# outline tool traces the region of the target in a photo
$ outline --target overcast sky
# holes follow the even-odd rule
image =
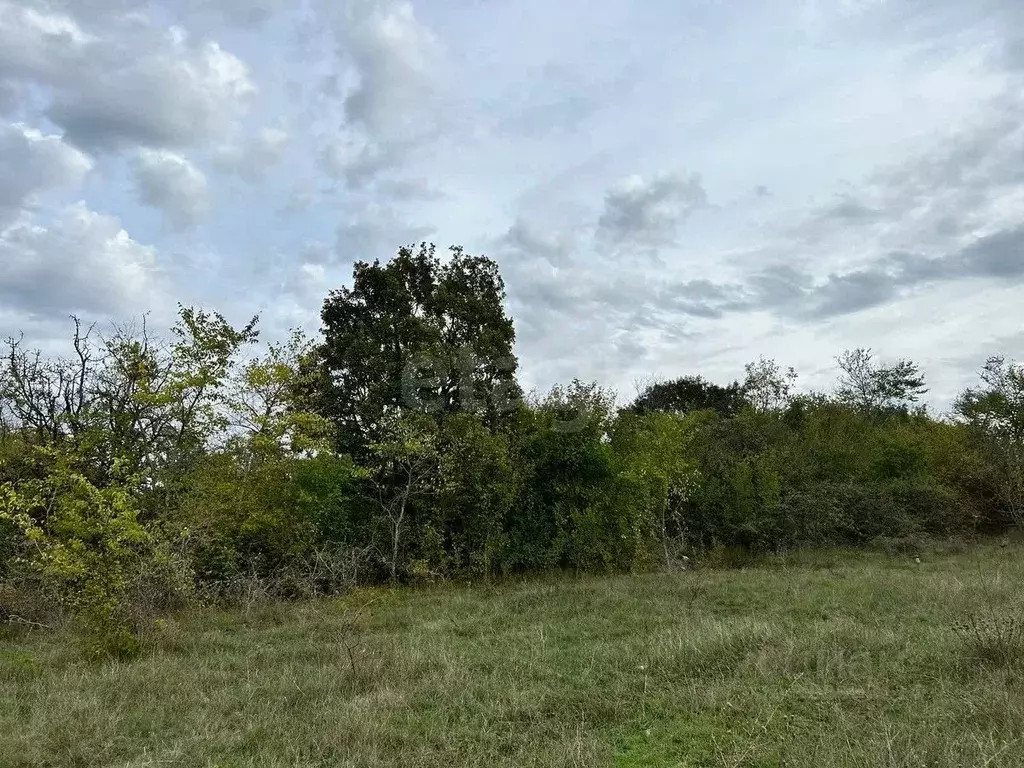
[[[0,0],[0,336],[22,330],[39,345],[66,332],[68,314],[122,319],[147,310],[164,323],[178,301],[220,310],[236,321],[260,311],[266,336],[300,325],[314,331],[326,292],[349,281],[354,260],[389,257],[401,245],[426,239],[494,257],[502,267],[526,386],[544,387],[576,377],[599,380],[631,397],[636,379],[699,373],[722,382],[742,376],[742,364],[762,354],[799,369],[804,387],[828,387],[836,356],[844,347],[871,346],[883,359],[910,357],[924,366],[940,409],[994,351],[1024,359],[1024,3],[1019,0],[494,0],[166,0]]]

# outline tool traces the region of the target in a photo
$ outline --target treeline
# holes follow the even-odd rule
[[[316,342],[295,333],[287,342],[258,348],[256,319],[237,329],[218,314],[183,307],[169,337],[153,333],[144,321],[104,331],[75,321],[70,356],[48,357],[11,338],[0,375],[0,621],[49,625],[65,616],[77,621],[95,652],[131,652],[145,622],[190,600],[238,600],[256,594],[296,597],[342,592],[353,584],[467,577],[483,579],[543,569],[598,571],[677,567],[691,558],[725,550],[764,552],[806,545],[861,545],[882,539],[1003,532],[1024,515],[1024,368],[995,357],[987,362],[977,387],[961,393],[950,417],[938,418],[918,403],[927,389],[921,370],[911,360],[883,365],[866,349],[839,356],[840,378],[829,393],[798,393],[795,373],[763,358],[747,366],[742,379],[724,387],[694,376],[650,384],[624,408],[600,385],[574,381],[542,395],[523,395],[517,383],[513,323],[505,311],[505,289],[495,262],[454,249],[442,260],[431,246],[403,250],[389,263],[356,263],[352,286],[331,293],[322,305],[322,335]]]

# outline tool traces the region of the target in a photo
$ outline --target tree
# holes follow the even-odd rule
[[[321,373],[318,385],[310,388],[317,410],[337,423],[340,449],[358,456],[366,455],[370,445],[383,439],[386,420],[400,411],[411,410],[444,413],[460,410],[481,415],[493,429],[508,404],[520,394],[515,383],[514,328],[504,309],[505,290],[496,263],[484,257],[467,255],[460,247],[452,247],[450,260],[441,262],[433,245],[422,244],[417,251],[403,247],[388,264],[356,262],[353,285],[329,293],[321,312],[324,340],[317,350]]]
[[[226,425],[222,388],[241,346],[255,340],[255,319],[239,331],[218,315],[181,307],[172,343],[163,344],[150,335],[144,323],[117,328],[104,337],[75,321],[74,356],[49,358],[26,350],[21,339],[10,339],[0,382],[0,396],[19,437],[18,457],[24,471],[0,484],[0,518],[18,532],[25,562],[56,584],[58,593],[85,626],[97,648],[128,653],[137,644],[125,611],[132,580],[157,574],[173,534],[153,520],[170,505],[159,503],[174,498],[187,474]]]
[[[182,471],[226,425],[223,408],[224,385],[239,350],[256,339],[256,317],[241,329],[234,329],[221,315],[179,306],[179,318],[172,330],[174,341],[166,344],[151,334],[144,320],[117,327],[104,336],[74,318],[73,356],[47,358],[24,347],[23,339],[9,339],[0,380],[0,397],[12,423],[37,444],[60,448],[63,454],[79,456],[79,470],[100,488],[115,481],[114,462],[121,464],[121,475],[137,476],[150,488],[169,478],[157,476]]]
[[[413,503],[421,497],[435,493],[437,489],[437,467],[436,430],[432,421],[416,413],[392,418],[385,426],[386,437],[370,446],[377,468],[371,476],[372,498],[382,515],[382,521],[386,525],[388,542],[387,551],[382,553],[392,582],[398,577],[400,559],[410,521]]]
[[[74,355],[70,357],[43,358],[41,351],[25,349],[23,338],[9,337],[0,378],[0,418],[8,431],[14,429],[33,433],[41,440],[56,441],[77,433],[85,428],[84,421],[92,394],[92,382],[96,368],[96,346],[92,339],[94,325],[83,330],[80,319],[73,317],[74,329],[72,344]]]
[[[746,375],[742,388],[744,398],[757,410],[764,412],[783,410],[790,404],[793,384],[798,376],[792,367],[782,369],[775,360],[760,357],[756,362],[746,363],[745,368]]]
[[[1002,356],[993,356],[988,359],[981,372],[982,387],[975,389],[969,388],[960,394],[954,405],[954,412],[967,422],[977,425],[989,433],[1016,444],[1024,444],[1024,365],[1014,362],[1007,362]]]
[[[902,359],[891,365],[883,365],[875,362],[871,349],[858,348],[853,350],[848,350],[836,358],[841,373],[835,395],[838,402],[865,411],[907,411],[911,405],[918,402],[921,396],[927,393],[924,376],[915,362]]]
[[[1006,361],[1002,356],[994,356],[988,359],[981,372],[982,386],[976,389],[967,388],[954,402],[954,413],[963,421],[972,426],[987,438],[993,450],[992,463],[998,466],[1002,479],[1000,495],[1014,523],[1019,527],[1024,527],[1024,365]]]
[[[643,414],[624,413],[616,420],[611,441],[620,475],[632,484],[634,505],[644,505],[659,529],[662,552],[666,567],[671,567],[681,552],[673,552],[674,544],[681,543],[685,529],[682,506],[697,478],[690,455],[690,442],[699,421],[674,414],[657,412]]]
[[[477,415],[457,413],[449,415],[444,419],[438,441],[439,485],[435,515],[432,521],[443,534],[449,562],[457,569],[480,575],[487,581],[498,570],[504,570],[508,563],[507,528],[521,484],[521,468],[513,461],[509,434],[490,432]]]
[[[300,331],[293,331],[286,342],[269,344],[265,355],[251,359],[237,368],[227,383],[224,401],[231,427],[238,430],[258,454],[273,455],[324,451],[329,449],[333,426],[326,418],[302,408],[301,394],[315,384],[315,369],[310,365],[314,355],[314,344]]]
[[[524,406],[515,429],[515,455],[524,477],[514,514],[510,515],[509,538],[514,564],[524,568],[566,566],[587,569],[632,564],[635,540],[628,530],[631,518],[622,504],[608,435],[614,421],[614,393],[595,384],[575,380],[567,386],[555,386],[548,394]]]
[[[269,344],[266,352],[234,368],[225,384],[222,405],[227,426],[225,436],[186,474],[175,508],[165,517],[180,530],[188,530],[187,544],[196,572],[205,580],[225,583],[242,576],[273,580],[282,572],[295,572],[295,566],[320,548],[340,545],[350,530],[356,484],[365,476],[347,457],[333,454],[333,425],[322,416],[302,410],[296,399],[309,370],[302,366],[310,354],[312,343],[300,332],[293,332],[286,342]]]
[[[629,410],[635,413],[640,413],[656,411],[683,414],[701,410],[712,410],[724,418],[729,418],[738,414],[746,404],[743,391],[738,382],[734,382],[724,387],[710,382],[699,376],[688,376],[669,381],[659,382],[647,386],[630,406]]]
[[[57,457],[46,478],[25,482],[16,488],[11,484],[0,485],[0,520],[14,524],[28,543],[27,563],[55,585],[59,600],[71,610],[84,631],[90,654],[130,655],[138,649],[138,642],[124,609],[126,595],[131,581],[152,558],[154,541],[140,521],[138,507],[126,484],[99,489],[61,457]]]

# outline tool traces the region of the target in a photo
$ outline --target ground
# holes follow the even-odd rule
[[[1024,670],[1013,635],[1024,624],[1024,548],[982,544],[963,551],[914,555],[846,552],[806,553],[768,559],[748,568],[602,577],[562,575],[495,585],[474,584],[364,591],[339,599],[293,604],[262,604],[235,611],[202,610],[171,618],[148,634],[145,654],[131,662],[85,662],[67,634],[21,629],[0,639],[0,766],[405,766],[799,766],[836,768],[874,766],[1024,766]],[[976,636],[958,626],[973,616],[984,620]]]

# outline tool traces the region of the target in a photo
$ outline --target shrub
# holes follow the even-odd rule
[[[139,512],[128,490],[121,485],[100,489],[65,466],[60,467],[44,480],[26,483],[17,489],[9,484],[0,489],[0,516],[17,525],[30,546],[27,563],[53,585],[59,600],[70,609],[79,624],[87,651],[93,655],[132,655],[139,647],[128,617],[126,599],[131,581],[149,555],[152,542],[150,535],[139,522]]]
[[[350,461],[327,455],[312,457],[283,456],[257,457],[240,448],[206,457],[187,477],[185,492],[171,519],[177,529],[187,530],[187,546],[197,578],[203,582],[229,581],[254,574],[262,578],[284,570],[291,570],[324,545],[345,541],[355,524],[351,518],[355,469]]]

